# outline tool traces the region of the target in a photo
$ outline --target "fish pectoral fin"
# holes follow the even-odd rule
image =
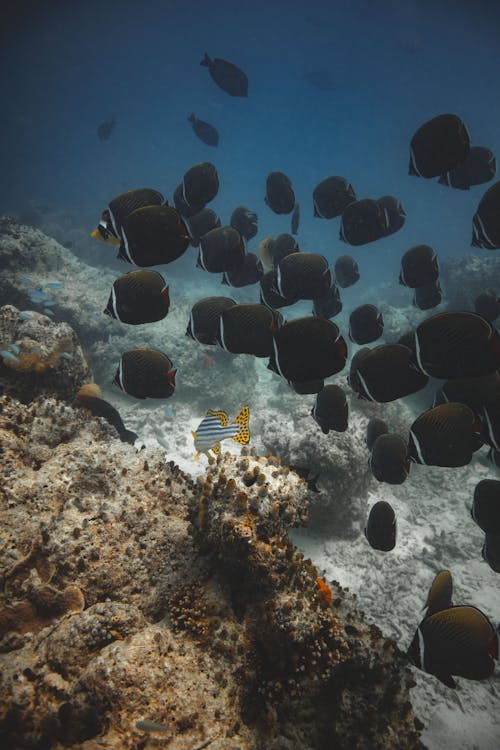
[[[196,432],[195,431],[191,431],[192,436],[194,441],[197,441],[198,440],[198,436]]]
[[[239,432],[231,438],[240,444],[244,445],[248,444],[250,440],[249,419],[250,417],[249,406],[245,405],[236,417],[233,423],[239,427]]]
[[[222,427],[226,427],[229,422],[229,418],[226,412],[221,410],[209,410],[206,412],[206,416],[212,416],[217,418],[222,426]]]

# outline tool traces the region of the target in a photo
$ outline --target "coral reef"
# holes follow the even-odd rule
[[[306,484],[273,457],[223,455],[196,484],[153,448],[139,452],[119,441],[108,424],[55,399],[40,398],[27,406],[6,395],[0,398],[0,521],[0,670],[0,742],[6,747],[32,748],[73,747],[90,750],[98,746],[138,750],[158,736],[147,728],[151,720],[162,725],[161,741],[172,750],[209,746],[212,741],[219,750],[302,750],[306,747],[419,748],[420,744],[408,696],[411,680],[399,650],[357,612],[354,598],[334,582],[322,581],[311,562],[303,559],[286,537],[289,528],[307,521]]]
[[[23,401],[30,401],[34,395],[55,396],[63,399],[72,397],[78,388],[92,376],[75,333],[67,323],[53,323],[49,317],[33,311],[21,312],[11,305],[4,305],[0,310],[0,385],[5,393],[15,396]]]
[[[460,257],[447,257],[440,264],[440,278],[446,291],[448,305],[450,309],[474,309],[474,300],[481,293],[491,288],[498,289],[498,282],[494,282],[500,278],[500,258],[494,254],[478,251],[478,254],[471,254]]]

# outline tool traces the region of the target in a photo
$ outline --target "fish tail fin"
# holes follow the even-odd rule
[[[188,118],[187,117],[188,121],[194,123],[196,119],[194,113],[192,113]]]
[[[209,67],[211,63],[211,60],[206,51],[203,59],[200,63],[201,66],[204,66]]]
[[[169,382],[171,386],[175,387],[175,378],[177,371],[177,369],[173,369],[168,372],[168,382]]]
[[[249,406],[245,405],[234,419],[234,424],[238,425],[239,431],[232,439],[242,445],[248,444],[250,440],[250,436],[249,421],[250,417]]]

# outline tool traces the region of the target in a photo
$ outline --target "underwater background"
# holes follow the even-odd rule
[[[252,442],[258,449],[286,455],[287,461],[323,471],[324,488],[311,513],[312,527],[292,533],[294,541],[325,575],[356,593],[367,616],[405,651],[418,624],[432,576],[443,568],[452,570],[459,600],[481,608],[496,626],[500,619],[499,576],[481,560],[482,534],[471,521],[468,506],[479,479],[500,477],[482,452],[460,470],[413,466],[409,481],[397,487],[376,483],[367,473],[367,456],[359,450],[368,417],[383,416],[402,432],[432,400],[432,389],[381,407],[352,401],[351,437],[323,435],[309,416],[313,397],[296,395],[258,360],[207,350],[184,337],[191,306],[202,297],[227,294],[239,302],[258,301],[258,285],[237,289],[220,286],[220,276],[197,269],[195,247],[161,270],[170,286],[171,310],[165,321],[130,329],[102,315],[113,279],[131,269],[116,258],[115,250],[89,237],[110,199],[123,191],[146,186],[159,190],[169,201],[188,167],[207,160],[216,166],[221,186],[211,206],[226,225],[235,206],[245,205],[258,214],[258,234],[246,247],[255,254],[262,238],[290,231],[290,216],[276,216],[264,202],[267,174],[278,169],[290,176],[301,213],[297,239],[301,250],[323,254],[331,263],[347,251],[359,264],[361,281],[342,292],[343,312],[335,321],[346,336],[349,311],[370,302],[382,308],[387,325],[383,339],[392,341],[430,313],[415,317],[411,291],[397,284],[402,254],[415,244],[431,244],[444,267],[442,311],[457,297],[457,288],[477,290],[478,282],[500,292],[498,266],[474,280],[474,259],[497,253],[471,248],[472,217],[488,184],[461,191],[408,175],[409,141],[419,125],[441,113],[453,112],[465,121],[476,142],[500,155],[500,99],[498,95],[500,4],[492,0],[337,0],[328,2],[170,2],[104,2],[11,2],[1,20],[2,137],[0,141],[0,212],[53,236],[68,253],[68,275],[47,274],[46,281],[64,282],[54,321],[79,322],[83,350],[102,392],[147,446],[158,446],[194,479],[206,466],[205,456],[195,463],[192,433],[207,409],[225,409],[232,417],[249,402]],[[429,675],[415,670],[414,709],[425,725],[423,740],[427,747],[490,750],[500,747],[498,666],[492,679],[481,683],[462,680],[458,692],[451,691]],[[323,220],[313,217],[312,190],[328,175],[343,175],[361,198],[395,195],[407,212],[403,230],[371,244],[352,248],[339,240],[339,219]],[[177,392],[167,404],[136,401],[110,385],[122,350],[141,345],[162,347],[179,367]],[[385,556],[369,548],[362,531],[367,507],[382,498],[392,503],[398,518],[398,546]],[[249,78],[248,98],[230,97],[213,82],[200,62],[205,54],[235,62]],[[191,113],[217,127],[220,137],[216,149],[199,141],[187,119]],[[284,309],[286,319],[311,314],[309,301]],[[101,122],[116,121],[108,139],[97,137]],[[340,458],[350,452],[353,460],[349,465]],[[5,299],[0,304],[18,304],[17,298]]]

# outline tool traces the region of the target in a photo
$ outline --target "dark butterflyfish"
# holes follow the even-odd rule
[[[340,256],[335,262],[334,267],[335,282],[342,288],[346,288],[353,285],[359,280],[360,276],[358,264],[351,256],[347,255]]]
[[[220,227],[221,223],[220,219],[216,213],[211,209],[207,208],[203,208],[201,211],[190,217],[183,219],[186,225],[191,239],[191,245],[195,247],[199,246],[200,240],[203,236],[213,229]]]
[[[126,191],[120,194],[111,200],[106,208],[101,215],[101,219],[97,227],[91,234],[91,236],[112,245],[120,246],[121,241],[121,232],[123,223],[128,216],[137,209],[149,206],[161,206],[164,202],[164,197],[160,192],[149,188],[143,188]]]
[[[429,378],[423,373],[414,369],[411,365],[411,350],[401,344],[382,344],[372,349],[361,349],[362,353],[357,361],[353,359],[348,380],[350,386],[362,399],[382,403],[390,402],[417,392],[426,386]]]
[[[312,314],[319,317],[330,319],[334,317],[340,313],[342,309],[342,301],[341,301],[339,288],[334,283],[324,295],[313,300]]]
[[[242,263],[235,268],[224,272],[222,280],[222,283],[237,288],[251,285],[260,282],[264,274],[264,271],[261,260],[254,253],[247,253],[244,257]]]
[[[201,344],[208,345],[215,345],[218,340],[220,325],[220,316],[224,310],[236,304],[232,298],[222,297],[207,297],[195,303],[191,310],[190,316],[186,332],[186,335]]]
[[[491,569],[495,572],[500,573],[500,533],[485,533],[485,539],[482,550],[482,556],[485,562],[487,562]]]
[[[360,345],[373,342],[382,336],[384,325],[383,316],[376,306],[371,304],[365,304],[356,308],[351,313],[349,319],[349,337],[352,342]]]
[[[217,58],[211,59],[206,52],[200,65],[208,68],[210,76],[213,80],[220,88],[233,97],[246,97],[248,94],[248,79],[245,73],[241,69],[231,62]]]
[[[373,505],[370,511],[364,531],[365,536],[372,548],[381,551],[391,551],[396,546],[396,517],[392,507],[387,501],[379,501]]]
[[[449,570],[443,570],[438,573],[433,580],[423,609],[425,613],[424,617],[429,617],[438,612],[452,607],[453,584],[452,580],[452,576]]]
[[[276,291],[285,298],[293,298],[314,300],[326,294],[331,287],[333,280],[333,276],[326,258],[320,254],[299,252],[290,254],[280,260],[277,267]]]
[[[413,305],[419,309],[424,310],[433,309],[441,303],[442,299],[442,291],[439,280],[437,280],[424,285],[414,288]]]
[[[217,195],[219,187],[218,173],[214,165],[208,162],[204,162],[192,166],[183,176],[182,187],[182,198],[185,204],[197,213]]]
[[[134,265],[145,267],[167,264],[174,261],[183,255],[190,243],[190,237],[184,221],[176,209],[168,206],[145,206],[134,211],[124,220],[121,232],[122,239],[118,254],[118,258]]]
[[[163,319],[168,314],[170,301],[169,296],[169,288],[161,274],[156,271],[144,270],[136,270],[121,276],[114,281],[106,308],[104,313],[126,324],[135,325],[155,322]]]
[[[311,411],[312,416],[321,429],[324,434],[328,434],[330,430],[338,432],[346,432],[348,425],[348,404],[345,392],[339,385],[326,385],[317,395]]]
[[[451,402],[436,406],[422,413],[411,425],[408,444],[408,457],[416,463],[434,466],[449,467],[457,467],[464,466],[470,463],[473,453],[482,446],[477,418],[471,409],[465,405],[457,402]]]
[[[115,118],[113,116],[112,119],[107,121],[103,121],[97,128],[97,134],[100,141],[105,141],[109,140],[113,132],[116,122]]]
[[[239,232],[247,242],[257,235],[258,227],[258,218],[256,213],[243,206],[238,206],[232,213],[230,220],[230,225]]]
[[[494,322],[500,313],[500,300],[496,292],[490,289],[479,294],[474,301],[474,308],[476,312],[485,318],[490,322]]]
[[[125,393],[138,399],[153,398],[160,398],[167,399],[173,395],[175,388],[175,376],[176,372],[169,357],[159,350],[150,348],[139,348],[130,350],[122,354],[113,382]]]
[[[429,245],[418,245],[412,247],[404,253],[401,259],[401,269],[399,277],[399,283],[410,288],[414,288],[425,285],[437,280],[439,276],[439,268],[437,256],[434,250]]]
[[[477,484],[474,490],[473,501],[471,509],[471,516],[476,523],[485,533],[500,534],[500,480],[484,479]]]
[[[500,181],[496,181],[486,192],[481,199],[476,212],[473,217],[473,235],[471,245],[475,247],[486,249],[496,249],[500,248]]]
[[[277,270],[273,269],[264,274],[260,280],[260,302],[273,309],[278,309],[282,307],[291,305],[298,301],[298,298],[293,298],[287,299],[283,297],[276,291],[277,277]]]
[[[472,186],[485,183],[493,179],[496,173],[496,159],[494,154],[489,148],[478,146],[471,146],[467,159],[452,170],[442,175],[438,181],[439,183],[456,189],[467,190]]]
[[[221,273],[235,269],[243,264],[245,255],[245,244],[240,234],[236,230],[229,226],[222,226],[209,231],[200,240],[197,263],[197,267],[211,273]]]
[[[347,358],[347,346],[337,326],[331,321],[312,316],[297,318],[286,323],[274,334],[273,350],[268,367],[287,380],[303,382],[327,378],[341,371],[345,366]]]
[[[500,367],[500,337],[495,328],[486,320],[475,312],[440,312],[428,318],[418,325],[415,332],[415,350],[412,360],[413,365],[429,376],[446,379],[470,377],[478,377],[492,373]]]
[[[101,392],[99,386],[94,383],[89,383],[80,388],[75,397],[77,402],[89,410],[95,416],[104,418],[109,424],[115,428],[121,441],[128,443],[133,445],[139,436],[133,431],[127,430],[117,409],[99,396]]]
[[[275,214],[291,214],[295,206],[295,195],[292,186],[291,181],[288,176],[281,172],[271,172],[266,179],[266,188],[265,203]]]
[[[321,473],[311,474],[311,469],[306,467],[302,467],[295,465],[289,464],[289,468],[296,473],[300,477],[306,481],[308,490],[317,493],[320,491],[317,486],[317,481]]]
[[[183,194],[183,185],[181,182],[176,188],[174,192],[173,199],[174,206],[178,210],[182,217],[186,220],[200,213],[204,209],[200,209],[196,206],[193,208],[188,205],[184,199]]]
[[[371,450],[376,440],[379,436],[387,434],[389,431],[387,424],[385,421],[379,418],[373,418],[369,420],[367,425],[366,438],[366,444],[369,450]]]
[[[467,128],[463,122],[456,114],[442,114],[426,122],[416,131],[411,140],[410,147],[409,175],[427,178],[438,177],[455,168],[466,160],[470,150],[470,136]]]
[[[296,393],[300,395],[305,395],[316,394],[320,392],[324,387],[324,379],[319,379],[317,380],[303,382],[297,381],[288,381],[288,384],[292,390]]]
[[[297,202],[292,213],[291,224],[291,233],[296,236],[298,233],[300,221],[300,207]]]
[[[451,606],[423,619],[418,627],[407,653],[414,665],[426,672],[433,675],[450,688],[456,688],[456,683],[452,675],[474,680],[486,679],[491,676],[495,668],[495,662],[498,658],[498,633],[484,613],[472,606]]]
[[[404,225],[406,217],[405,211],[400,201],[396,198],[392,196],[383,196],[376,201],[382,208],[385,211],[387,227],[384,236],[388,236],[400,230]]]
[[[234,354],[248,354],[258,357],[269,357],[273,349],[273,335],[283,323],[283,319],[280,313],[258,303],[245,303],[231,306],[222,311],[219,321],[219,330],[217,342],[224,350]]]
[[[380,239],[386,235],[389,225],[389,221],[387,212],[377,201],[370,199],[363,199],[349,204],[344,210],[342,214],[340,233],[340,239],[345,242],[354,246],[364,245]]]
[[[193,131],[200,140],[206,144],[212,146],[217,147],[219,142],[219,134],[217,130],[214,126],[207,122],[197,118],[193,112],[187,119],[191,123]]]
[[[407,456],[407,446],[406,441],[398,435],[388,433],[379,435],[373,444],[369,460],[369,465],[373,475],[377,481],[395,485],[401,484],[407,479],[410,469],[410,461]]]
[[[313,192],[313,200],[314,216],[318,218],[330,219],[339,216],[350,203],[356,201],[356,194],[351,184],[345,178],[338,176],[332,176],[325,179],[316,186]]]
[[[475,378],[457,378],[446,381],[436,392],[434,399],[433,406],[435,406],[443,403],[456,402],[462,403],[466,405],[479,416],[484,405],[488,404],[500,397],[500,381],[498,372],[491,373],[493,374]]]
[[[287,233],[282,233],[275,238],[271,237],[266,238],[259,243],[258,254],[266,270],[271,270],[277,268],[279,262],[285,257],[291,254],[300,252],[299,247],[293,236]]]

